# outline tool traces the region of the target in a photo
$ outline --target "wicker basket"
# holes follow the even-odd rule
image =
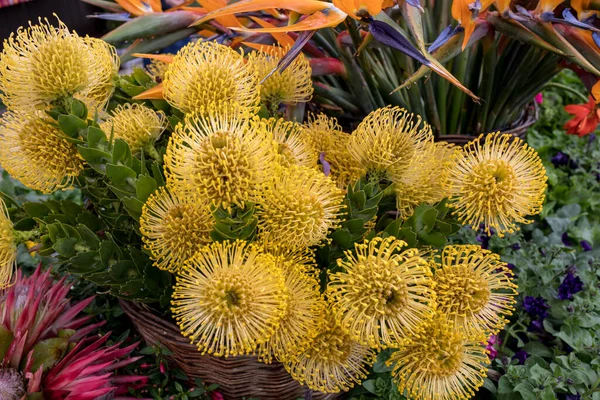
[[[508,133],[525,140],[528,129],[538,120],[539,114],[539,108],[535,102],[531,102],[527,107],[515,121],[505,130],[501,130],[502,133]],[[477,138],[480,135],[463,135],[459,134],[453,135],[440,135],[435,137],[435,141],[444,141],[458,145],[463,146],[469,142]]]
[[[147,344],[152,345],[159,343],[174,352],[170,359],[192,379],[200,378],[209,383],[216,383],[220,385],[219,390],[227,400],[235,400],[252,397],[264,400],[295,400],[299,398],[319,400],[337,399],[337,395],[325,395],[321,393],[312,391],[294,381],[280,363],[269,364],[259,363],[255,357],[248,356],[223,358],[200,354],[195,346],[180,334],[178,327],[171,321],[165,319],[155,314],[146,305],[120,300],[121,306]]]

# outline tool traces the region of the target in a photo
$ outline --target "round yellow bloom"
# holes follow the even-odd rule
[[[210,41],[198,41],[187,45],[179,51],[166,71],[163,82],[165,99],[174,107],[185,113],[195,112],[202,113],[212,104],[243,113],[257,113],[260,99],[260,91],[259,80],[253,69],[247,66],[244,57],[229,47]]]
[[[368,370],[377,357],[373,350],[352,340],[340,327],[331,313],[325,312],[325,322],[309,349],[291,361],[284,363],[286,369],[295,380],[313,390],[317,390],[326,393],[335,393],[348,390],[366,378]]]
[[[305,126],[305,132],[312,139],[313,145],[318,154],[322,154],[327,163],[330,165],[330,176],[340,188],[346,189],[348,185],[357,181],[366,172],[353,158],[348,151],[348,143],[351,135],[344,133],[335,118],[330,118],[323,114],[316,115],[318,116],[311,115],[308,122]]]
[[[29,188],[47,193],[51,193],[56,190],[70,187],[83,168],[83,164],[75,145],[69,142],[63,132],[61,131],[39,114],[35,113],[28,114],[8,112],[2,116],[0,123],[0,164],[13,177]]]
[[[482,343],[487,338],[465,336],[464,332],[455,328],[452,322],[446,319],[441,311],[435,318],[426,323],[421,334],[409,337],[401,345],[398,351],[394,352],[388,361],[389,365],[395,363],[392,374],[401,393],[407,391],[411,399],[420,400],[464,400],[471,399],[482,384],[486,375],[489,361]]]
[[[164,61],[155,59],[151,59],[149,64],[146,67],[148,74],[154,78],[158,82],[162,82],[164,79],[167,70],[170,64]],[[163,53],[163,55],[168,56],[175,56],[171,53]]]
[[[253,353],[258,345],[269,340],[277,328],[284,314],[287,301],[285,283],[282,271],[267,257],[260,257],[259,249],[242,241],[234,242],[216,242],[202,248],[178,273],[172,301],[172,311],[180,327],[182,334],[196,344],[200,352],[218,356],[235,356]]]
[[[272,118],[268,119],[254,118],[253,123],[257,129],[267,131],[273,138],[276,143],[279,163],[284,166],[297,165],[303,166],[311,168],[317,166],[318,155],[313,146],[309,136],[304,134],[301,125],[282,119],[278,119]]]
[[[178,125],[169,141],[164,159],[168,185],[176,192],[196,194],[201,198],[209,199],[216,207],[230,208],[233,204],[243,209],[246,201],[255,201],[262,190],[262,186],[274,172],[277,154],[274,142],[268,132],[253,127],[249,121],[249,116],[233,111],[221,113],[212,108],[203,117],[192,113],[185,118],[185,124]]]
[[[344,193],[337,188],[334,182],[317,170],[304,167],[293,166],[281,170],[277,176],[264,188],[257,213],[259,220],[259,240],[266,242],[277,242],[280,246],[290,249],[300,249],[316,245],[326,238],[328,231],[338,225],[343,205]]]
[[[255,70],[256,74],[262,82],[260,90],[261,102],[270,110],[277,110],[280,104],[288,104],[292,105],[310,100],[313,93],[312,79],[311,78],[312,70],[307,59],[301,53],[284,71],[277,71],[273,73],[282,57],[290,50],[289,47],[271,47],[263,51],[256,51],[249,54],[248,59],[249,66]]]
[[[536,151],[521,140],[509,134],[498,133],[480,137],[466,145],[462,156],[457,158],[448,168],[447,186],[453,194],[452,205],[458,218],[463,223],[478,227],[482,222],[490,233],[490,228],[494,228],[501,238],[506,232],[513,233],[519,223],[531,223],[525,216],[537,214],[541,211],[546,187],[547,176],[541,160]]]
[[[140,219],[140,229],[146,249],[151,252],[155,267],[171,272],[177,272],[184,264],[192,256],[205,244],[210,242],[210,233],[214,227],[214,222],[209,205],[205,202],[192,198],[186,198],[173,193],[165,187],[161,187],[149,197],[143,207]]]
[[[417,181],[419,177],[411,166],[418,161],[417,156],[429,149],[433,139],[431,127],[422,121],[421,117],[417,115],[416,120],[414,115],[401,108],[390,106],[376,110],[368,115],[351,135],[348,145],[348,150],[357,162],[378,180],[383,179],[408,183]],[[412,171],[413,175],[409,175]]]
[[[49,22],[40,20],[40,24],[25,29],[21,28],[6,41],[0,59],[0,98],[10,110],[28,112],[36,108],[46,108],[49,104],[67,97],[72,96],[84,102],[91,109],[104,108],[114,90],[114,81],[118,73],[120,63],[114,47],[99,39],[78,36],[75,32],[70,32],[62,22],[58,21],[58,28],[51,26]]]
[[[450,245],[443,249],[440,262],[434,256],[435,268],[434,277],[438,311],[454,321],[456,327],[468,332],[473,331],[484,331],[487,335],[496,333],[503,328],[507,321],[504,316],[511,315],[514,310],[516,291],[516,286],[512,281],[512,273],[500,259],[498,255],[475,245]]]
[[[406,337],[412,335],[424,321],[433,317],[435,306],[435,294],[433,287],[432,275],[427,261],[420,257],[417,249],[408,249],[401,252],[406,243],[393,237],[384,239],[377,237],[370,241],[355,245],[355,256],[352,251],[345,251],[346,258],[337,260],[338,266],[344,271],[331,274],[327,292],[338,323],[353,339],[364,345],[376,348],[393,346]]]
[[[289,300],[279,327],[269,341],[259,347],[258,352],[259,359],[269,363],[275,359],[280,362],[290,360],[306,350],[318,333],[323,322],[322,317],[326,304],[319,290],[319,283],[314,275],[307,274],[304,269],[304,265],[286,261],[276,260],[277,265],[282,269],[284,275],[287,295]]]
[[[13,225],[4,202],[0,197],[0,290],[12,285],[13,275],[16,269],[17,247],[13,233]]]
[[[445,172],[452,160],[460,155],[460,149],[451,144],[444,142],[438,142],[436,143],[429,143],[425,149],[420,153],[415,155],[414,161],[408,168],[404,175],[411,178],[406,180],[399,176],[394,181],[394,188],[396,195],[396,204],[401,218],[408,218],[413,214],[414,210],[419,204],[424,203],[432,205],[452,195],[443,181],[446,176]]]
[[[113,111],[112,116],[99,126],[110,137],[112,131],[115,139],[121,139],[127,142],[132,152],[135,153],[154,144],[166,127],[166,119],[165,114],[161,111],[157,112],[141,104],[134,104],[128,103],[124,105],[120,105]]]

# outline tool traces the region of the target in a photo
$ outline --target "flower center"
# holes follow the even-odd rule
[[[491,295],[488,282],[481,276],[468,267],[470,266],[458,265],[454,267],[437,271],[435,275],[435,279],[437,284],[436,289],[438,293],[438,305],[443,312],[465,317],[470,315],[479,313],[488,303]]]

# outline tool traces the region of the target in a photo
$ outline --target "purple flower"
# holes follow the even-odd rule
[[[519,364],[522,365],[524,364],[526,359],[528,358],[528,354],[527,352],[523,350],[519,350],[513,355],[512,359],[514,359],[518,360]]]
[[[556,155],[551,158],[551,161],[556,167],[561,166],[565,166],[569,163],[570,159],[570,157],[566,154],[560,151],[556,154]]]
[[[486,348],[489,352],[489,356],[490,360],[494,360],[497,356],[498,355],[498,351],[494,346],[495,344],[499,345],[503,342],[502,341],[498,335],[491,335],[488,340]]]
[[[572,271],[568,271],[567,274],[560,285],[558,289],[558,298],[562,300],[573,300],[573,295],[583,290],[583,283],[579,277],[574,275]]]
[[[567,232],[563,233],[561,238],[563,245],[568,246],[566,247],[570,247],[573,245],[568,236]]]
[[[573,394],[568,394],[565,396],[565,400],[579,400],[581,399],[581,395],[579,394],[571,395]]]
[[[520,243],[515,243],[511,245],[512,249],[516,251],[517,250],[521,249],[521,247]]]
[[[529,333],[530,332],[544,332],[543,321],[541,320],[533,320],[528,328]]]
[[[538,297],[526,296],[523,301],[523,309],[532,317],[539,317],[542,319],[546,318],[548,315],[547,311],[550,307],[542,297]]]
[[[535,95],[534,99],[537,104],[542,104],[543,102],[543,94],[544,93],[540,92]]]
[[[490,229],[490,234],[488,235],[485,229],[485,225],[481,224],[479,227],[478,233],[476,236],[476,240],[481,243],[481,247],[484,249],[488,249],[489,247],[489,242],[491,238],[492,234],[493,236],[495,232],[493,229]]]
[[[514,270],[516,266],[515,265],[511,263],[507,263],[506,267],[512,271]]]
[[[596,137],[596,135],[594,134],[590,134],[588,137],[588,143],[591,143],[595,141]]]
[[[588,241],[584,240],[583,240],[579,242],[584,251],[592,251],[592,246]]]

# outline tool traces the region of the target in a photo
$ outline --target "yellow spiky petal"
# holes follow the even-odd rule
[[[172,302],[172,310],[183,335],[196,344],[200,352],[218,356],[235,356],[253,353],[258,345],[269,340],[276,330],[285,311],[287,300],[284,278],[282,272],[269,258],[261,257],[259,249],[242,241],[234,242],[217,242],[204,247],[188,261],[178,274]]]
[[[138,152],[142,149],[152,145],[160,136],[166,127],[166,119],[165,114],[161,111],[157,112],[141,104],[134,104],[128,103],[124,105],[120,105],[112,112],[112,116],[99,126],[110,138],[111,132],[115,139],[121,139],[128,143],[130,148],[133,153]]]
[[[265,119],[255,118],[252,123],[258,126],[254,129],[262,129],[268,132],[276,143],[279,163],[284,166],[297,165],[311,168],[317,166],[318,155],[315,150],[309,136],[305,135],[301,125],[293,122],[275,118]]]
[[[13,275],[16,269],[17,247],[13,232],[13,225],[4,202],[0,197],[0,290],[5,288],[11,285],[13,280]]]
[[[460,222],[477,227],[483,223],[489,234],[492,227],[499,236],[513,232],[518,228],[518,224],[532,222],[525,217],[537,214],[541,211],[545,196],[547,176],[541,160],[536,151],[521,140],[512,135],[499,132],[480,137],[466,145],[462,154],[448,167],[446,184],[453,195],[450,201]]]
[[[149,197],[143,207],[140,219],[140,229],[146,249],[151,252],[155,267],[171,272],[177,272],[184,264],[190,258],[199,250],[201,246],[210,242],[210,233],[213,229],[214,223],[210,208],[206,201],[191,197],[187,198],[177,195],[165,187],[161,187]]]
[[[422,122],[421,117],[409,113],[404,109],[390,106],[376,110],[368,115],[351,135],[348,145],[348,150],[358,163],[377,179],[386,179],[394,181],[408,183],[416,181],[419,177],[412,165],[418,161],[417,156],[427,149],[433,141],[433,136],[430,125]]]
[[[335,118],[330,118],[323,114],[315,115],[311,115],[308,122],[305,126],[305,132],[311,139],[314,147],[318,154],[323,154],[323,157],[330,166],[330,176],[340,188],[346,189],[348,185],[357,181],[366,172],[354,159],[347,150],[350,135],[342,131],[342,129]]]
[[[51,193],[56,190],[70,187],[83,168],[83,164],[75,146],[67,140],[65,134],[40,114],[36,113],[25,114],[10,112],[5,112],[0,123],[0,164],[13,177],[29,188],[47,193]]]
[[[498,255],[475,245],[451,245],[444,248],[440,259],[434,255],[433,260],[435,289],[437,294],[437,303],[438,311],[454,322],[456,327],[466,332],[477,331],[482,331],[488,336],[496,333],[504,327],[507,322],[505,316],[511,315],[514,310],[516,291],[516,286],[512,281],[512,273],[500,259]]]
[[[167,70],[170,64],[162,60],[155,59],[151,59],[149,64],[146,67],[147,72],[153,77],[155,81],[159,82],[159,83],[163,81]],[[171,53],[165,53],[162,55],[169,56],[175,56]]]
[[[464,332],[458,329],[440,312],[434,319],[429,321],[423,326],[422,333],[407,338],[391,356],[387,363],[394,364],[392,374],[400,392],[406,391],[411,399],[420,400],[464,400],[471,399],[482,384],[486,375],[489,361],[482,343],[487,338],[476,336],[465,336]]]
[[[97,108],[103,109],[114,90],[114,81],[119,69],[119,60],[114,47],[99,39],[87,37],[83,38],[72,32],[59,20],[57,29],[46,20],[40,20],[38,25],[31,25],[27,28],[21,28],[6,41],[0,59],[0,97],[9,110],[28,112],[34,109],[47,108],[49,104],[73,96],[84,102],[91,111]]]
[[[269,179],[276,165],[276,150],[275,143],[269,133],[250,124],[248,114],[241,114],[235,111],[222,112],[210,107],[204,116],[193,114],[186,116],[185,123],[178,125],[170,139],[164,159],[167,182],[174,191],[181,193],[190,193],[209,200],[217,207],[229,208],[233,205],[244,208],[246,201],[255,201],[262,190],[262,184]]]
[[[264,188],[257,213],[259,220],[259,240],[266,242],[277,242],[280,246],[290,249],[300,249],[315,245],[325,239],[329,230],[335,227],[340,221],[340,217],[344,195],[342,191],[338,189],[333,181],[317,170],[296,166],[291,166],[280,171]]]
[[[276,46],[267,48],[263,51],[256,51],[249,54],[248,59],[249,66],[253,68],[261,81],[271,74],[261,85],[260,92],[261,102],[270,110],[277,110],[280,104],[288,104],[292,105],[310,100],[313,93],[312,79],[311,78],[312,70],[307,59],[301,54],[284,70],[271,73],[277,66],[282,57],[289,51],[289,47],[278,47]]]
[[[260,99],[260,91],[259,80],[253,69],[247,66],[243,56],[229,47],[210,41],[198,41],[187,45],[179,51],[166,71],[164,79],[164,97],[171,105],[185,113],[196,112],[201,113],[211,105],[215,105],[244,113],[249,113],[253,114],[257,112]]]
[[[327,292],[339,325],[355,340],[364,345],[376,348],[394,346],[397,342],[414,333],[424,320],[432,318],[435,308],[435,294],[433,287],[432,275],[427,261],[420,257],[417,249],[400,250],[407,244],[393,237],[384,239],[377,237],[372,240],[355,245],[355,252],[345,251],[345,259],[338,259],[337,263],[343,272],[331,274]]]
[[[325,322],[318,335],[313,341],[309,349],[293,360],[283,364],[286,369],[294,379],[312,389],[327,393],[335,393],[348,390],[366,378],[368,369],[375,360],[375,352],[367,346],[362,345],[350,338],[339,326],[330,312],[325,312]]]

